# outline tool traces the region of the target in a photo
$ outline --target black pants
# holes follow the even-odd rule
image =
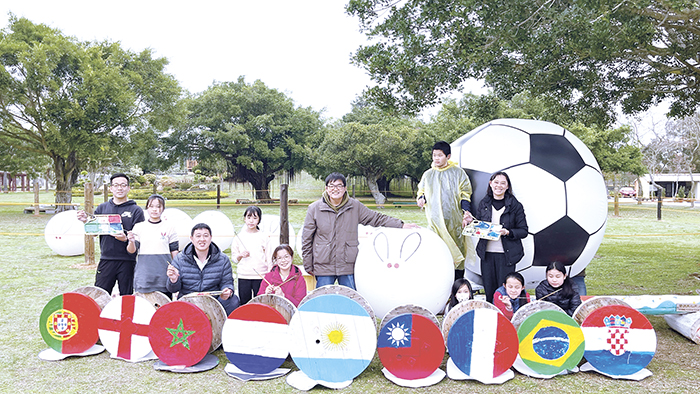
[[[117,281],[120,295],[128,295],[133,294],[133,286],[135,261],[109,260],[101,260],[98,265],[95,278],[95,286],[99,287],[105,290],[111,295],[114,287]]]
[[[505,255],[504,253],[487,253],[485,255],[485,259],[481,261],[481,276],[487,301],[493,304],[493,297],[496,290],[504,283],[506,275],[515,269],[515,266],[508,267]]]
[[[238,281],[239,299],[240,297],[240,306],[245,304],[258,294],[259,289],[262,282],[262,279],[243,279],[239,278]]]

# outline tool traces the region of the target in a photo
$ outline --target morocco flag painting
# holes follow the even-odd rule
[[[385,368],[398,378],[412,380],[426,378],[435,372],[439,367],[444,357],[445,351],[444,339],[440,330],[429,318],[418,314],[406,313],[395,317],[387,322],[381,330],[377,343],[378,353],[381,361]]]
[[[98,325],[100,309],[96,302],[91,298],[85,295],[77,293],[65,293],[51,299],[42,310],[39,323],[41,336],[50,348],[62,354],[77,354],[89,350],[98,341]]]

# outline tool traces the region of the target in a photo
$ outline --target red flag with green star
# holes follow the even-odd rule
[[[183,366],[188,367],[196,364],[202,360],[210,348],[213,335],[210,320],[203,311],[195,305],[184,301],[174,301],[161,306],[152,317],[150,325],[149,338],[152,349],[161,361],[170,366]]]

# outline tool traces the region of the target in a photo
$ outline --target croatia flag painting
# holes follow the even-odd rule
[[[291,343],[290,353],[297,367],[312,380],[335,383],[351,381],[361,373],[370,363],[375,353],[377,342],[375,323],[367,312],[360,304],[346,296],[335,294],[325,294],[310,299],[301,305],[290,321],[290,330],[294,339]]]
[[[276,310],[272,307],[264,304],[254,303],[248,303],[238,308],[231,313],[224,324],[222,334],[222,340],[224,351],[230,362],[242,371],[254,374],[268,374],[283,364],[289,352],[289,346],[290,340],[288,334],[289,329],[285,318]]]
[[[601,307],[595,310],[585,318],[582,324],[582,329],[586,339],[584,356],[589,363],[599,371],[611,375],[620,376],[631,375],[643,369],[649,364],[655,353],[657,341],[655,331],[646,317],[638,311],[630,307],[622,305],[610,305]]]
[[[491,379],[499,376],[509,369],[515,361],[518,353],[518,343],[516,330],[511,322],[503,315],[495,310],[482,308],[468,311],[458,318],[449,330],[447,341],[447,347],[454,364],[464,373],[474,378],[481,379]]]
[[[98,304],[91,298],[85,295],[77,293],[65,293],[50,300],[43,309],[40,318],[40,334],[48,346],[61,354],[75,354],[84,352],[91,348],[98,341],[98,334],[97,323],[99,319],[100,311]]]
[[[412,380],[426,378],[435,372],[439,367],[444,357],[445,351],[444,339],[440,330],[432,320],[419,314],[406,313],[395,317],[387,322],[380,332],[377,344],[377,350],[381,361],[385,368],[398,378]]]

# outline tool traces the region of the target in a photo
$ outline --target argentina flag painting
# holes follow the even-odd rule
[[[377,341],[375,323],[367,312],[360,304],[346,296],[335,294],[325,294],[308,300],[301,305],[290,321],[290,331],[294,339],[291,344],[290,353],[297,367],[312,380],[335,383],[351,381],[361,373],[369,364],[375,353]]]

